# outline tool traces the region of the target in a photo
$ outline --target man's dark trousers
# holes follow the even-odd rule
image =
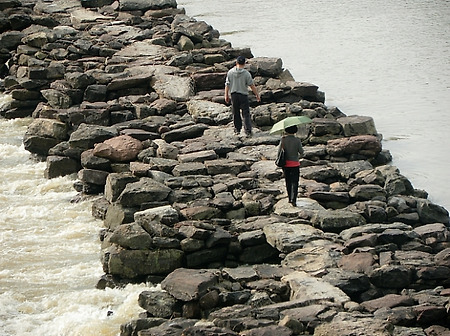
[[[250,114],[249,107],[249,103],[248,96],[237,92],[231,94],[232,109],[234,126],[236,132],[240,132],[242,125],[242,119],[244,120],[244,129],[247,134],[251,133],[252,129]],[[241,110],[242,112],[242,118],[241,116]]]

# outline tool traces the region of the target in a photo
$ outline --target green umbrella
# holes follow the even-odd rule
[[[284,119],[278,122],[273,125],[271,131],[270,129],[270,134],[280,133],[284,131],[287,128],[291,126],[300,125],[298,124],[309,123],[313,121],[309,118],[305,116],[292,116]]]

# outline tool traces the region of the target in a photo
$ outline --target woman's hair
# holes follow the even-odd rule
[[[294,125],[295,126],[291,126],[285,129],[286,132],[290,134],[294,134],[297,133],[298,129],[298,127]]]

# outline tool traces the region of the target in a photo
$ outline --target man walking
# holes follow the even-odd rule
[[[239,56],[236,61],[236,66],[228,71],[225,83],[225,102],[230,103],[230,94],[231,96],[231,100],[233,116],[234,130],[235,134],[240,134],[242,126],[244,126],[244,130],[247,136],[252,135],[252,128],[249,108],[248,91],[249,86],[255,95],[258,102],[260,101],[260,97],[255,86],[250,72],[245,69],[244,68],[246,61],[245,57]]]

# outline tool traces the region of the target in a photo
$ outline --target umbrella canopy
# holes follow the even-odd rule
[[[292,116],[284,119],[278,122],[273,125],[271,131],[270,129],[270,134],[280,133],[284,131],[287,128],[291,126],[300,125],[298,124],[309,123],[313,121],[309,118],[305,116]]]

